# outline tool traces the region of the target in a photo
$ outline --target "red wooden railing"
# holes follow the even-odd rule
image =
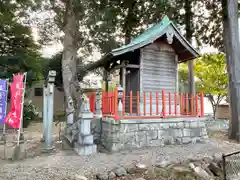
[[[127,95],[124,91],[123,93],[121,110],[121,114],[119,114],[119,107],[118,94],[117,89],[111,91],[105,92],[107,91],[102,90],[102,112],[103,116],[110,116],[116,119],[133,118],[164,118],[179,117],[194,116],[198,117],[199,116],[204,117],[204,100],[203,102],[204,94],[202,93],[193,95],[189,95],[186,93],[173,93],[162,90],[161,97],[159,92],[143,92],[140,96],[140,92],[136,92],[134,95],[131,90]],[[95,108],[96,94],[94,93],[89,95],[90,103],[90,108],[93,113],[95,113]]]
[[[132,91],[127,95],[123,92],[122,105],[122,118],[167,118],[172,117],[195,116],[203,116],[204,114],[203,93],[198,94],[189,96],[187,93],[176,93],[167,92],[163,90],[160,97],[158,92],[152,93],[154,92],[144,92],[141,97],[138,91],[134,96]],[[102,108],[103,116],[111,116],[119,118],[118,100],[118,96],[117,89],[113,91],[108,92],[102,91]]]
[[[96,94],[97,93],[93,92],[92,93],[88,95],[90,106],[90,111],[94,113],[95,113],[95,106],[96,98]]]

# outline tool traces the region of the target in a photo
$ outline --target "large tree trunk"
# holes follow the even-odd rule
[[[229,125],[229,138],[231,139],[235,139],[237,138],[239,113],[238,106],[239,101],[234,83],[234,72],[235,70],[233,68],[238,65],[236,64],[234,65],[236,56],[234,56],[234,53],[239,50],[239,44],[235,44],[239,42],[235,40],[239,40],[238,34],[233,33],[235,31],[231,25],[230,21],[233,14],[237,17],[237,13],[235,14],[233,13],[234,9],[233,8],[230,12],[229,7],[229,5],[230,1],[226,0],[222,0],[222,5],[223,25],[223,35],[226,58],[227,69],[229,77],[229,89],[230,101],[231,117]],[[235,1],[231,1],[232,4]],[[233,41],[236,41],[234,45]],[[237,48],[235,52],[234,48]]]
[[[193,33],[192,24],[193,14],[191,9],[192,7],[192,0],[185,0],[185,18],[186,34],[186,38],[191,44],[192,40]],[[193,60],[189,60],[191,61],[188,61],[188,87],[189,95],[194,95],[195,93],[195,89],[194,72],[194,64]],[[191,108],[191,100],[189,100],[189,105]]]
[[[136,19],[135,10],[137,2],[136,0],[125,1],[127,8],[127,16],[125,17],[123,29],[125,42],[125,45],[129,44],[131,41],[133,29],[133,25],[135,26],[134,22],[135,23],[136,23],[135,20]],[[124,80],[126,77],[125,72],[124,74],[122,73],[126,71],[123,69],[125,68],[121,68],[119,73],[120,77],[120,83],[124,89],[126,88],[125,85]],[[123,62],[124,61],[121,61],[121,65]]]
[[[135,10],[137,2],[136,0],[125,1],[127,8],[127,17],[126,15],[124,25],[123,29],[124,34],[125,33],[124,37],[125,35],[125,44],[127,44],[131,42],[131,39],[133,30],[133,26],[135,26],[136,21],[136,17]]]
[[[65,25],[64,30],[65,36],[64,34],[63,45],[64,49],[63,50],[62,63],[62,67],[63,85],[68,107],[67,112],[68,114],[72,112],[77,109],[78,105],[78,99],[76,91],[77,80],[76,75],[76,65],[77,47],[76,36],[78,31],[79,23],[77,19],[73,9],[72,0],[69,0],[66,4]],[[69,120],[69,116],[67,121],[71,121],[73,120]],[[71,114],[70,117],[71,118]]]

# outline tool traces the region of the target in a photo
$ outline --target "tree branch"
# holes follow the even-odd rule
[[[8,65],[0,64],[0,66],[5,68],[11,71],[11,72],[15,72],[15,70],[14,69],[7,66]]]
[[[106,69],[108,68],[107,65],[110,60],[110,58],[113,56],[110,54],[108,54],[101,59],[95,62],[91,63],[88,64],[84,66],[84,69],[83,67],[79,67],[77,70],[78,74],[78,79],[81,80],[87,75],[87,73],[101,67],[105,67]]]
[[[225,95],[220,95],[219,93],[218,97],[216,105],[217,103],[217,105],[221,102]]]
[[[215,120],[216,108],[215,103],[216,105],[213,95],[210,94],[207,96],[212,106],[214,118]]]

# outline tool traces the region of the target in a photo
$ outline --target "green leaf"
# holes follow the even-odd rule
[[[195,60],[194,69],[195,76],[196,80],[196,87],[198,92],[204,92],[205,94],[226,96],[227,95],[228,85],[228,79],[225,60],[225,55],[221,53],[217,54],[212,53],[210,54],[205,54],[201,57]],[[187,63],[186,63],[179,65],[179,70],[180,82],[187,82],[188,78],[188,68]]]

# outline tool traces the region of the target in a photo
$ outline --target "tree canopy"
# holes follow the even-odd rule
[[[0,78],[7,78],[12,79],[12,74],[22,72],[28,72],[27,80],[29,85],[41,78],[41,56],[39,52],[40,46],[34,41],[31,28],[25,24],[23,20],[26,15],[24,12],[30,7],[32,8],[34,4],[30,4],[31,1],[18,1],[14,2],[10,1],[1,1],[0,4],[1,9],[0,18],[0,66],[1,70],[0,74]]]
[[[195,67],[194,67],[196,78],[197,76],[197,83],[198,81],[197,87],[198,91],[203,91],[207,96],[208,94],[226,96],[227,94],[228,83],[226,66],[225,59],[225,55],[223,54],[206,54],[196,60]]]
[[[67,99],[76,99],[76,87],[86,74],[100,66],[105,66],[105,62],[89,63],[86,61],[95,49],[103,54],[120,45],[127,43],[135,36],[151,25],[159,21],[164,15],[168,15],[179,27],[184,33],[185,26],[184,15],[186,14],[184,6],[186,1],[178,0],[173,1],[165,0],[112,0],[110,1],[102,0],[27,0],[21,0],[17,1],[1,1],[5,15],[0,14],[0,20],[5,22],[1,24],[3,30],[1,38],[10,46],[2,45],[2,52],[5,57],[7,50],[11,57],[17,58],[19,62],[7,60],[9,67],[18,64],[22,64],[21,70],[37,68],[36,59],[39,59],[38,48],[32,39],[30,29],[25,25],[33,24],[38,27],[38,32],[41,36],[38,43],[45,44],[57,40],[63,44],[63,51],[61,57],[62,75],[65,94]],[[221,1],[192,0],[191,22],[193,39],[196,40],[199,47],[203,44],[210,45],[223,52],[222,39],[222,6]],[[21,31],[17,36],[13,36],[14,40],[6,39],[2,37],[12,37],[12,34],[5,35],[10,27],[12,28],[11,32],[17,29]],[[26,44],[28,45],[19,47],[13,45],[16,41],[19,44]],[[77,68],[77,62],[80,56],[81,62],[80,68]],[[53,58],[58,62],[60,55],[57,55]],[[14,57],[10,52],[15,52]],[[96,60],[101,59],[98,56]],[[35,14],[35,16],[30,15]]]
[[[194,68],[195,72],[196,82],[196,88],[197,92],[204,92],[205,96],[208,98],[212,105],[214,114],[215,114],[216,110],[216,106],[220,103],[223,98],[227,96],[228,86],[228,79],[227,72],[226,68],[225,55],[221,53],[217,54],[212,53],[210,54],[205,54],[201,57],[195,60]],[[179,68],[180,80],[181,84],[182,83],[187,81],[187,64],[181,64]]]

